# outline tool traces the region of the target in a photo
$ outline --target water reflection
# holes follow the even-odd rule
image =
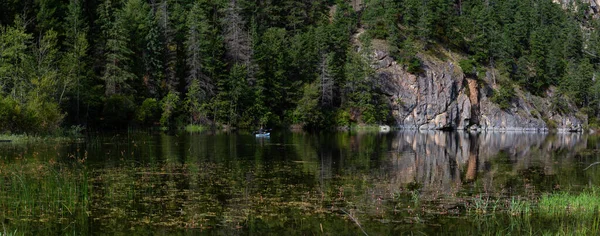
[[[545,170],[547,174],[554,174],[555,165],[553,157],[558,150],[568,150],[562,158],[572,158],[577,152],[587,148],[586,139],[577,133],[556,135],[550,134],[528,133],[478,133],[456,132],[401,132],[396,134],[390,160],[391,172],[396,174],[393,178],[394,183],[403,184],[417,182],[423,185],[424,189],[447,192],[455,190],[465,182],[474,181],[478,175],[490,174],[490,161],[502,152],[508,155],[510,163],[515,169],[526,169],[534,166],[538,166]]]

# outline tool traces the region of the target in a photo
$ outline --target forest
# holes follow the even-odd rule
[[[0,2],[0,132],[39,134],[50,134],[75,126],[103,129],[120,129],[128,127],[167,127],[175,129],[190,125],[245,128],[288,126],[296,123],[308,129],[365,124],[382,124],[394,122],[386,99],[373,82],[368,50],[358,51],[352,39],[359,30],[365,30],[359,41],[367,45],[374,39],[385,40],[394,59],[412,73],[420,74],[422,62],[418,54],[439,46],[465,56],[460,65],[467,76],[477,78],[492,68],[501,74],[500,88],[494,91],[494,99],[501,107],[512,100],[515,85],[535,95],[544,96],[547,89],[554,87],[562,96],[557,97],[571,101],[589,117],[590,124],[595,124],[600,111],[600,83],[595,79],[600,61],[600,22],[595,17],[596,8],[580,0],[563,5],[547,0],[368,0],[362,1],[322,0],[6,0]],[[558,112],[564,108],[565,101],[553,101]]]

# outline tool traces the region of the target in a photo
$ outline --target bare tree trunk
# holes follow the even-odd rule
[[[329,65],[328,54],[323,54],[322,57],[319,68],[320,70],[320,77],[321,99],[321,105],[327,107],[325,106],[330,106],[332,104],[333,96],[333,88],[334,82],[329,72]]]
[[[240,14],[241,10],[238,5],[236,0],[231,0],[227,9],[226,16],[223,21],[225,25],[225,40],[227,51],[227,56],[231,58],[236,64],[242,64],[249,67],[251,55],[251,44],[248,32],[245,29],[245,22]]]

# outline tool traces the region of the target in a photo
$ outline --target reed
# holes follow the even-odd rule
[[[520,216],[527,217],[531,215],[532,211],[532,209],[531,202],[527,200],[523,200],[513,196],[510,201],[508,209],[508,213],[512,216]]]
[[[590,219],[598,215],[600,207],[600,191],[596,188],[592,188],[584,191],[578,194],[574,194],[566,192],[552,194],[543,196],[540,200],[538,204],[540,214],[543,214],[547,216],[555,217],[568,215],[580,219]]]
[[[27,222],[31,221],[44,222],[58,221],[66,219],[79,219],[84,218],[89,210],[89,187],[85,168],[79,167],[66,167],[61,164],[41,161],[33,158],[8,163],[0,163],[0,200],[0,210],[5,218],[11,219],[11,224],[7,226],[12,233],[15,229],[26,229]],[[21,223],[25,226],[20,227]]]

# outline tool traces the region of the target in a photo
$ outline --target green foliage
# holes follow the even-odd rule
[[[187,112],[190,116],[190,124],[197,124],[201,119],[203,115],[202,112],[202,105],[204,98],[205,100],[205,95],[201,89],[198,80],[194,80],[189,87],[186,96],[185,104]]]
[[[26,78],[26,66],[31,56],[27,52],[29,42],[32,38],[31,34],[26,33],[24,23],[17,17],[14,27],[7,27],[3,26],[0,31],[0,91],[4,94],[10,94],[10,96],[17,98],[22,101],[26,92],[26,87],[28,86],[28,82]]]
[[[345,66],[346,76],[347,81],[346,82],[345,93],[346,97],[343,106],[350,110],[350,114],[355,113],[350,117],[356,122],[360,122],[366,124],[370,124],[383,123],[387,122],[389,111],[389,106],[384,100],[384,95],[377,93],[378,88],[373,78],[374,71],[370,66],[365,57],[357,53],[351,52],[349,55],[349,59]]]
[[[567,114],[567,113],[569,110],[568,105],[568,101],[564,95],[559,93],[559,94],[554,95],[551,99],[551,106],[550,106],[552,110],[557,112],[560,114]]]
[[[160,124],[164,127],[169,127],[173,125],[174,114],[178,111],[179,107],[179,102],[180,100],[178,95],[172,92],[171,92],[166,96],[165,96],[161,102],[162,112],[163,110],[160,120]]]
[[[546,124],[549,130],[554,130],[558,128],[558,127],[557,123],[553,120],[549,119],[544,119],[544,121]]]
[[[422,63],[420,59],[416,57],[411,58],[408,63],[407,71],[413,74],[419,74],[423,72],[422,65]]]
[[[136,76],[129,71],[129,56],[132,52],[128,45],[128,39],[125,27],[127,23],[121,11],[115,11],[110,0],[107,0],[105,3],[100,5],[98,9],[100,20],[102,22],[101,27],[104,33],[105,49],[104,55],[105,59],[104,71],[102,77],[102,79],[105,83],[106,96],[111,96],[120,92],[128,87],[125,81],[132,79]]]
[[[24,113],[23,109],[18,102],[9,97],[3,97],[0,100],[0,132],[13,131],[22,132],[25,127],[23,123],[24,119]]]
[[[398,17],[400,10],[399,3],[395,1],[385,0],[373,0],[367,2],[365,9],[362,13],[361,17],[361,22],[365,25],[367,29],[367,33],[370,37],[380,39],[387,39],[393,35],[397,36],[394,31],[397,30],[396,21]]]
[[[64,115],[59,112],[58,106],[56,103],[44,101],[39,99],[33,99],[24,104],[20,104],[16,101],[9,97],[0,98],[0,132],[12,131],[17,132],[21,132],[33,134],[50,134],[58,130],[64,116]]]
[[[303,97],[299,101],[297,106],[294,112],[294,122],[297,123],[303,124],[304,127],[309,129],[322,128],[325,122],[324,115],[319,106],[319,87],[315,84],[309,84],[304,86],[303,91]]]
[[[153,98],[148,98],[143,101],[143,102],[141,106],[137,108],[136,115],[136,120],[141,124],[146,125],[150,125],[158,121],[160,117],[161,114],[159,104],[157,100]]]
[[[573,62],[569,61],[567,65],[567,71],[563,80],[563,90],[565,94],[574,99],[577,104],[581,106],[585,106],[589,104],[592,97],[591,90],[594,84],[593,77],[594,77],[593,70],[593,65],[591,65],[589,59],[585,58],[581,61],[577,62]]]
[[[60,113],[59,109],[58,104],[50,101],[46,101],[41,99],[31,99],[26,105],[27,115],[26,119],[30,122],[27,125],[30,133],[39,134],[49,134],[59,129],[64,115]]]
[[[350,124],[351,119],[350,114],[348,111],[341,109],[337,109],[334,115],[335,121],[336,126],[341,127],[346,127],[350,126],[351,122]]]
[[[475,61],[471,59],[464,59],[459,62],[459,65],[465,74],[466,75],[474,77],[478,76],[477,75],[477,66]]]
[[[500,108],[504,110],[509,109],[512,105],[513,100],[514,100],[516,95],[514,90],[511,85],[501,85],[498,90],[494,91],[494,93],[491,99],[491,101],[497,104]]]
[[[204,131],[208,128],[202,125],[196,125],[190,124],[186,126],[185,127],[185,131],[189,132],[190,133],[199,133]]]

